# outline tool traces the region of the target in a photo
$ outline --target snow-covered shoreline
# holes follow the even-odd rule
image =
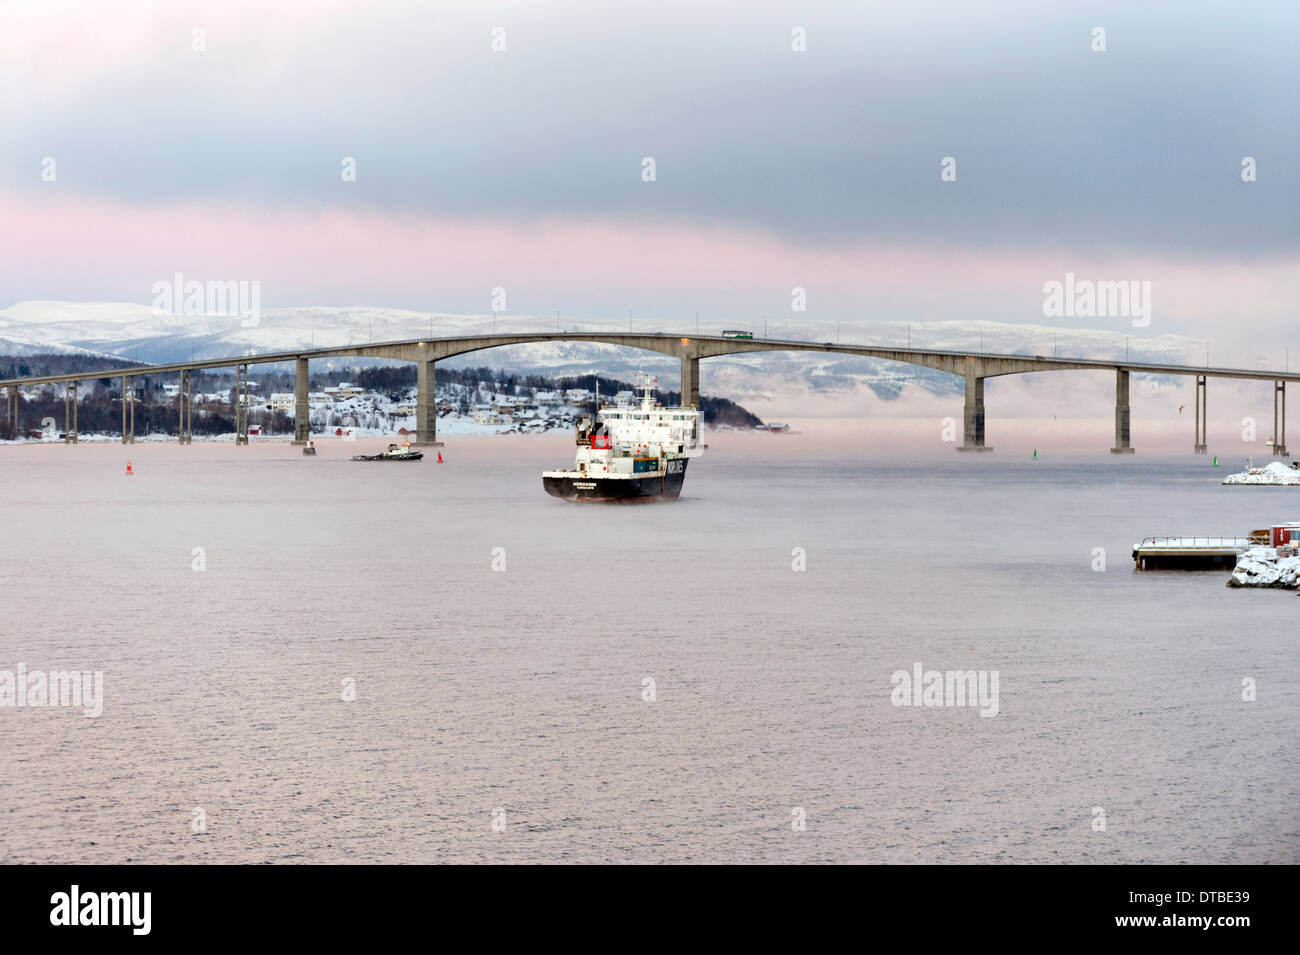
[[[1295,486],[1300,486],[1300,471],[1281,461],[1274,461],[1260,467],[1250,467],[1240,472],[1228,475],[1221,483],[1225,485]]]
[[[1240,555],[1227,585],[1231,587],[1285,588],[1295,589],[1300,582],[1300,555],[1279,557],[1277,548],[1266,546],[1258,546],[1251,548]]]

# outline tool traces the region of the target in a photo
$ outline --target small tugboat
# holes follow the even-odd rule
[[[302,452],[304,456],[316,456],[317,451],[314,445],[314,442],[309,440],[303,448]]]
[[[638,403],[622,406],[598,408],[597,416],[585,415],[576,423],[575,442],[578,447],[574,468],[543,471],[544,489],[552,496],[576,502],[645,501],[679,497],[689,459],[703,453],[699,446],[700,410],[686,407],[664,408],[652,396],[652,383],[658,379],[643,378],[644,394]]]
[[[424,453],[411,449],[409,442],[400,445],[393,443],[388,446],[387,450],[376,455],[357,455],[352,457],[351,461],[417,461],[422,459]]]

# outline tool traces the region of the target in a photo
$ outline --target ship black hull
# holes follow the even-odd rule
[[[544,488],[551,496],[574,502],[644,502],[678,498],[684,482],[687,458],[670,460],[670,466],[681,466],[675,473],[627,478],[596,478],[578,474],[562,477],[543,476]]]

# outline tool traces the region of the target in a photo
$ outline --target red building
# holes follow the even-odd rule
[[[1270,530],[1271,546],[1275,547],[1282,546],[1300,546],[1300,522],[1288,522],[1288,523],[1273,525]]]

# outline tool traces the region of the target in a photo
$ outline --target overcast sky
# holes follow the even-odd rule
[[[182,270],[188,279],[261,281],[263,305],[374,305],[485,313],[493,287],[506,288],[508,312],[703,318],[972,319],[1044,323],[1042,285],[1071,271],[1084,279],[1152,281],[1152,324],[1134,334],[1254,335],[1281,342],[1300,309],[1300,5],[1289,3],[685,3],[673,2],[223,3],[13,0],[0,5],[0,307],[25,298],[149,301],[152,283]],[[808,312],[791,313],[792,287],[807,288]],[[956,159],[956,182],[940,181],[942,158]],[[1255,159],[1257,181],[1242,181],[1242,158]],[[340,177],[344,157],[356,159],[356,182]],[[794,29],[806,31],[806,51],[791,49]],[[1094,27],[1105,29],[1105,52],[1094,52]],[[655,181],[643,180],[644,158],[655,159]],[[493,50],[493,28],[504,29],[504,50]],[[1115,319],[1072,320],[1099,328]]]

